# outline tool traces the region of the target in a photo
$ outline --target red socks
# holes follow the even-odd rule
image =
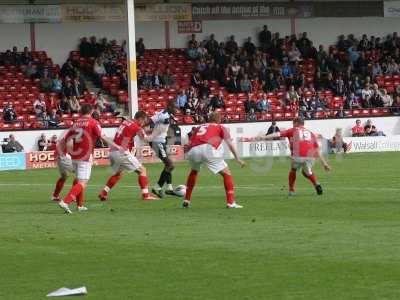
[[[123,176],[119,173],[116,174],[110,177],[106,184],[106,187],[105,185],[104,190],[108,193],[115,185],[121,178]]]
[[[289,173],[288,179],[289,181],[289,190],[290,192],[294,192],[295,183],[296,179],[296,171],[292,170]]]
[[[138,178],[138,182],[141,189],[142,194],[143,198],[147,198],[149,196],[148,185],[148,180],[147,176],[139,175]]]
[[[55,191],[54,189],[53,196],[54,198],[58,198],[60,194],[60,193],[62,190],[66,181],[66,179],[61,177],[62,178],[59,178],[56,184]]]
[[[189,175],[187,179],[186,188],[186,194],[184,199],[189,201],[191,200],[192,192],[196,183],[198,172],[194,170],[192,170]]]
[[[226,200],[228,204],[230,204],[234,203],[234,185],[233,180],[231,175],[226,174],[222,174],[224,182],[224,185],[226,193]],[[190,201],[194,187],[196,183],[198,172],[194,170],[192,170],[189,175],[187,179],[186,186],[186,194],[184,198],[186,200]]]
[[[78,206],[80,206],[80,204],[79,202],[82,202],[83,201],[83,187],[81,183],[77,182],[78,183],[74,184],[70,191],[64,199],[64,201],[66,204],[70,204],[72,202],[77,199],[77,201],[78,201]],[[81,194],[82,194],[82,198],[78,199],[76,198]]]
[[[223,174],[224,184],[225,189],[226,193],[226,200],[228,204],[230,204],[234,203],[234,187],[233,180],[232,176],[227,174]]]
[[[307,175],[303,170],[302,172],[303,176],[310,180],[310,182],[314,185],[312,186],[316,186],[318,183],[317,179],[315,175],[316,174]]]

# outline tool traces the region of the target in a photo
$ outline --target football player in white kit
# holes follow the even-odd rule
[[[174,100],[170,100],[167,105],[167,108],[157,113],[151,117],[151,123],[153,126],[153,131],[149,138],[150,142],[150,145],[155,153],[158,157],[164,164],[164,168],[160,175],[158,182],[155,185],[152,190],[154,194],[161,198],[164,196],[163,188],[166,183],[165,194],[169,195],[178,196],[173,190],[172,181],[172,172],[174,168],[174,164],[167,152],[167,148],[166,144],[167,140],[167,135],[171,122],[173,115],[176,111],[176,105]]]

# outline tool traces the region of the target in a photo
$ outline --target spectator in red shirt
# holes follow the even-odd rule
[[[364,136],[365,132],[364,128],[365,127],[361,126],[361,120],[357,119],[359,120],[356,120],[356,124],[352,129],[352,135],[353,137],[357,137]]]

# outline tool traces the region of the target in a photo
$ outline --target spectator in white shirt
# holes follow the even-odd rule
[[[45,113],[46,109],[46,103],[44,99],[44,95],[43,94],[39,94],[39,96],[37,100],[35,101],[33,105],[35,113],[37,117],[41,117],[44,111]]]
[[[383,93],[381,97],[384,107],[391,107],[393,102],[393,101],[392,97],[388,94],[386,89],[383,89]]]
[[[363,106],[366,107],[370,107],[370,100],[373,94],[373,92],[370,88],[369,84],[366,84],[364,88],[361,92],[362,102],[363,100]]]

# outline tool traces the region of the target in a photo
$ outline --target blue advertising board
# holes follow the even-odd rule
[[[25,153],[24,153],[18,152],[20,153],[6,153],[0,154],[0,171],[13,170],[25,170],[26,168],[26,157]]]

